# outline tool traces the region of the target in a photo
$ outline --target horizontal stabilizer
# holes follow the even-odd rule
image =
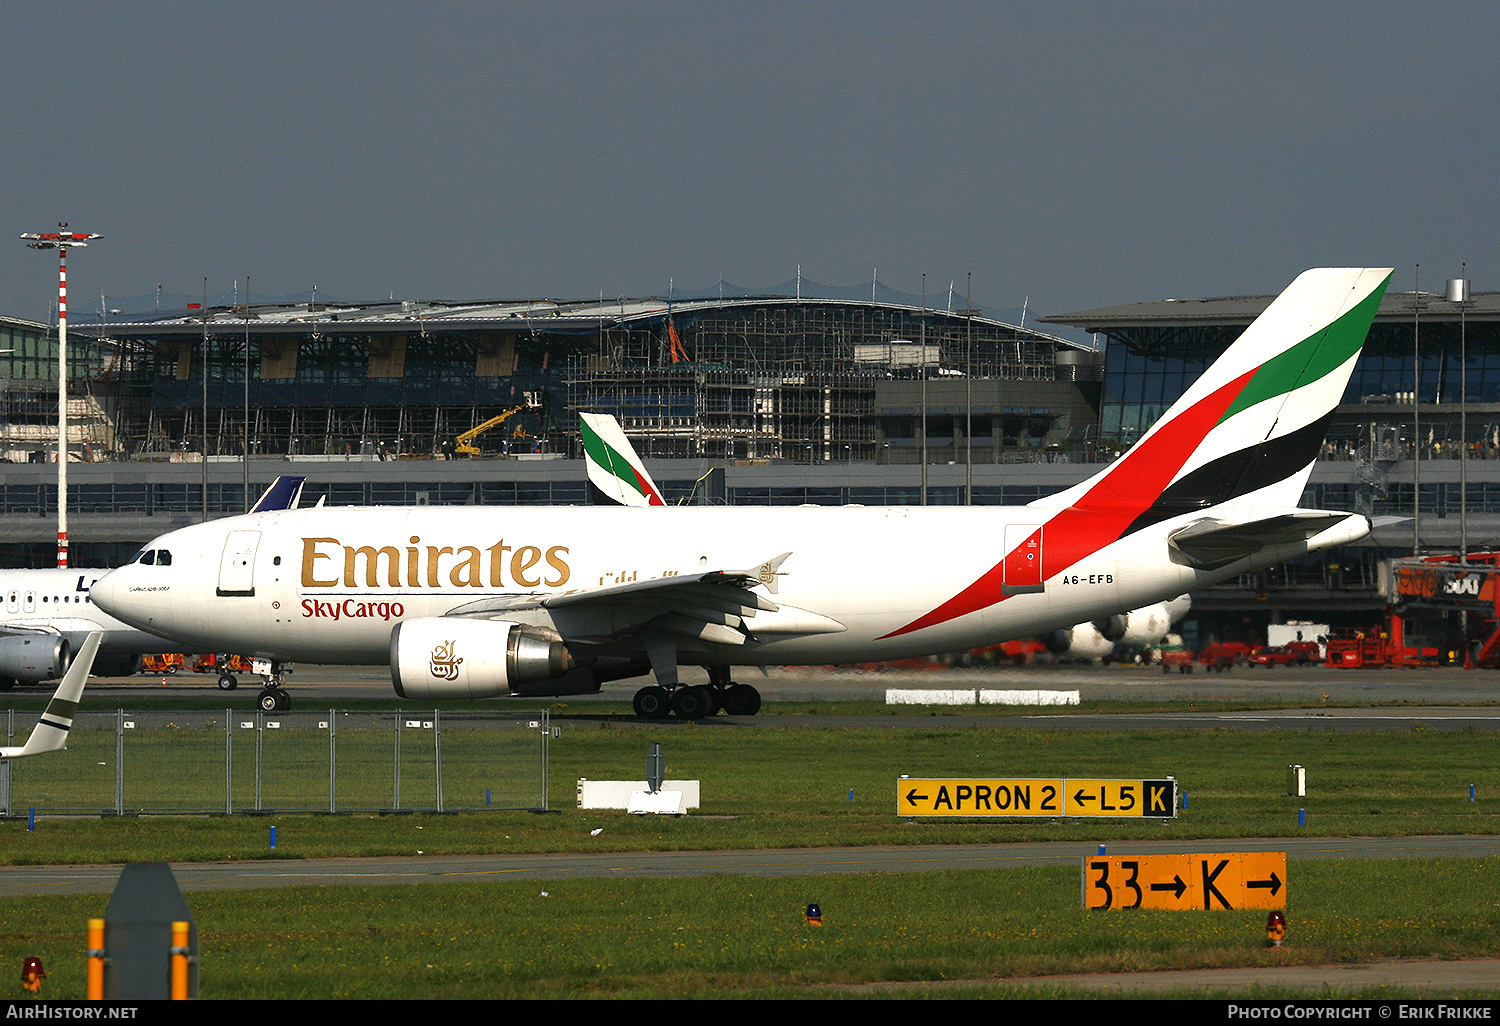
[[[1218,569],[1268,547],[1307,540],[1356,515],[1343,512],[1310,510],[1291,512],[1241,524],[1228,524],[1212,519],[1201,519],[1169,535],[1169,551],[1174,562],[1202,570]]]
[[[89,634],[24,746],[0,748],[0,760],[26,757],[65,749],[69,731],[103,635],[97,631]]]

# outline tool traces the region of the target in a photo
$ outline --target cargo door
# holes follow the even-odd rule
[[[1014,524],[1005,526],[1004,535],[1006,550],[1003,567],[1002,595],[1010,595],[1043,592],[1043,561],[1042,524]]]
[[[254,596],[254,573],[255,557],[261,534],[259,530],[235,530],[228,534],[222,555],[217,592],[218,596]]]

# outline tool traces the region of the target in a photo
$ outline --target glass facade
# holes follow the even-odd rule
[[[57,382],[57,333],[55,325],[47,325],[7,318],[0,318],[0,379],[36,382]],[[107,369],[110,361],[104,350],[90,337],[69,330],[69,382],[96,377]],[[55,395],[52,406],[54,421],[56,408]]]
[[[1429,320],[1418,325],[1384,319],[1375,322],[1346,390],[1330,438],[1347,436],[1356,420],[1361,431],[1373,422],[1410,421],[1411,394],[1418,386],[1415,352],[1421,351],[1420,393],[1422,404],[1454,405],[1466,391],[1469,404],[1500,403],[1500,323],[1470,319],[1462,329],[1457,320]],[[1100,424],[1100,441],[1123,447],[1133,443],[1240,334],[1243,326],[1151,326],[1109,329]],[[1500,443],[1500,414],[1486,412],[1468,417],[1469,442]],[[1457,440],[1456,418],[1445,417],[1423,427],[1423,443]],[[1467,349],[1467,381],[1461,371],[1460,352]]]

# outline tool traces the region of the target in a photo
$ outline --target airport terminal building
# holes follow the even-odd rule
[[[306,502],[325,495],[330,504],[576,504],[588,502],[577,432],[579,410],[615,414],[670,499],[726,504],[1023,504],[1078,482],[1135,440],[1274,297],[1258,296],[1152,302],[1058,315],[1042,322],[1058,333],[1005,323],[970,309],[937,308],[878,293],[869,297],[755,296],[584,301],[252,305],[180,311],[92,324],[70,319],[70,524],[76,565],[114,565],[159,532],[207,517],[240,513],[254,494],[280,472],[307,476]],[[1387,293],[1303,503],[1370,513],[1382,526],[1361,546],[1251,575],[1195,599],[1193,629],[1225,638],[1289,616],[1366,620],[1381,608],[1381,561],[1424,550],[1500,548],[1500,293],[1461,298]],[[55,333],[49,326],[0,317],[3,404],[0,518],[9,530],[0,555],[8,565],[49,565],[56,500],[56,434]],[[1067,327],[1094,334],[1103,351],[1063,336]]]

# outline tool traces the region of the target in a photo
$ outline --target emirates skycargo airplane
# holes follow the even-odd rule
[[[1314,269],[1301,274],[1129,451],[1097,475],[1062,492],[1022,507],[510,507],[316,508],[263,512],[187,527],[153,540],[138,560],[107,575],[92,588],[96,603],[123,621],[196,649],[248,653],[271,661],[276,675],[290,662],[389,664],[398,696],[415,700],[589,694],[608,681],[654,674],[633,701],[642,716],[751,713],[760,699],[754,688],[732,682],[732,667],[867,662],[968,649],[1041,633],[1160,602],[1281,561],[1356,541],[1369,531],[1368,520],[1354,513],[1296,508],[1307,478],[1389,280],[1390,269]],[[679,664],[707,667],[709,685],[680,685]]]

